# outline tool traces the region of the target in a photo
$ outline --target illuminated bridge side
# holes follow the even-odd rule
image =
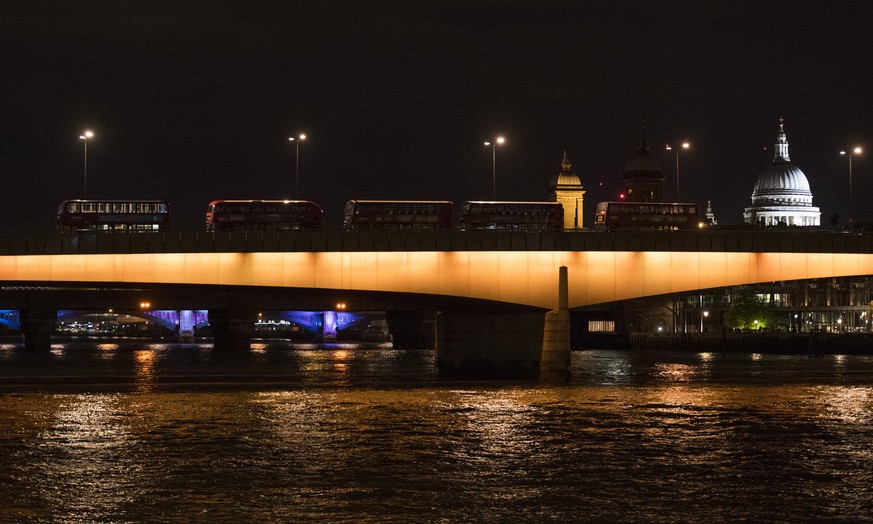
[[[377,233],[297,232],[138,234],[50,234],[31,236],[0,236],[0,307],[20,310],[26,347],[48,347],[57,308],[88,309],[114,304],[119,309],[136,307],[138,293],[164,294],[155,309],[207,310],[216,348],[248,348],[258,310],[329,311],[348,295],[354,297],[356,306],[391,313],[397,326],[430,324],[433,334],[419,328],[420,340],[428,338],[437,346],[437,367],[480,368],[503,363],[530,370],[545,362],[546,340],[554,344],[556,360],[569,360],[569,309],[639,298],[765,282],[873,275],[873,234],[793,230],[777,231],[744,230],[723,232],[637,233],[381,232]],[[338,328],[341,322],[332,315],[329,324]]]
[[[873,274],[873,253],[735,253],[731,252],[529,251],[385,252],[184,253],[53,255],[17,255],[0,257],[0,280],[7,282],[186,284],[280,287],[385,292],[460,297],[551,309],[556,304],[557,267],[566,266],[569,272],[569,308],[655,295],[762,282]]]

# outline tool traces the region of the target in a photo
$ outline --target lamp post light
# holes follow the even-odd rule
[[[848,152],[844,150],[840,151],[840,155],[848,156],[849,164],[848,162],[849,170],[849,183],[850,205],[849,224],[852,225],[854,214],[853,207],[854,209],[853,200],[853,189],[852,166],[852,159],[854,155],[862,154],[862,147],[856,147]]]
[[[501,136],[497,136],[493,141],[488,141],[484,142],[484,146],[491,146],[492,150],[492,199],[496,201],[496,146],[501,145],[505,143],[505,138]]]
[[[703,333],[704,331],[704,318],[708,318],[709,314],[708,310],[704,310],[701,317],[700,321],[701,323],[700,328],[700,332]]]
[[[88,163],[87,159],[88,153],[88,142],[94,135],[93,131],[87,130],[82,133],[78,138],[83,141],[84,145],[84,157],[83,180],[83,199],[87,199],[87,169]]]
[[[289,141],[295,142],[295,198],[300,200],[299,181],[299,144],[307,138],[306,134],[301,133],[296,137],[289,137]]]
[[[675,148],[676,170],[675,168],[676,202],[680,201],[679,180],[679,154],[681,150],[690,150],[691,144],[686,141],[681,143],[679,147]],[[671,146],[672,145],[667,144],[665,148],[667,152],[675,149]]]

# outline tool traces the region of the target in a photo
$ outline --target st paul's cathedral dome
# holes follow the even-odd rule
[[[764,226],[786,225],[791,226],[820,226],[820,209],[812,205],[813,198],[808,180],[802,170],[791,163],[788,151],[788,144],[784,127],[784,121],[780,118],[773,161],[762,170],[753,189],[751,207],[745,208],[744,221],[749,224]]]

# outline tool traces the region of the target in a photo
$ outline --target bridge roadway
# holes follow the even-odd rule
[[[143,289],[164,296],[162,307],[208,309],[216,347],[247,347],[257,309],[280,306],[286,301],[308,300],[307,308],[328,308],[339,300],[355,297],[355,305],[388,311],[418,309],[409,322],[422,324],[437,311],[434,341],[439,369],[536,369],[546,361],[545,340],[568,340],[555,358],[569,360],[569,320],[561,310],[650,296],[753,283],[830,277],[873,275],[873,233],[809,230],[714,229],[688,232],[566,232],[532,233],[486,231],[464,232],[275,232],[116,234],[0,233],[0,308],[20,309],[26,347],[48,347],[57,308],[82,309],[116,299],[131,305]],[[559,306],[559,280],[566,288],[560,311],[543,314]],[[559,278],[560,267],[567,267],[566,278]]]
[[[569,267],[569,308],[648,296],[760,282],[873,274],[873,234],[835,231],[738,229],[683,232],[581,232],[535,233],[481,231],[471,232],[241,232],[230,233],[90,234],[0,234],[0,282],[174,284],[269,287],[414,294],[435,297],[457,297],[547,309],[555,308],[559,266]]]

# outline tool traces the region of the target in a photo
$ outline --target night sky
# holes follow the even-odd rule
[[[647,141],[671,178],[676,159],[664,152],[664,144],[687,138],[694,148],[679,160],[682,199],[713,204],[719,223],[740,223],[762,162],[770,160],[780,115],[784,117],[792,161],[806,173],[824,224],[837,212],[844,223],[848,216],[848,162],[838,151],[858,144],[870,150],[853,161],[856,220],[873,220],[873,32],[873,11],[868,2],[531,2],[435,1],[170,1],[128,2],[8,0],[0,4],[0,175],[2,182],[1,230],[51,230],[61,200],[82,197],[83,145],[77,138],[86,127],[96,134],[89,144],[88,196],[94,198],[159,198],[171,201],[176,230],[201,230],[207,202],[221,198],[285,198],[293,196],[295,151],[287,137],[304,131],[311,138],[300,146],[301,196],[324,206],[329,228],[339,228],[344,201],[356,198],[475,200],[491,198],[491,151],[481,143],[500,133],[508,140],[497,152],[497,197],[508,200],[543,200],[551,177],[559,171],[564,146],[586,189],[586,221],[590,222],[596,202],[617,197],[624,167],[639,146],[641,117],[645,114]]]

